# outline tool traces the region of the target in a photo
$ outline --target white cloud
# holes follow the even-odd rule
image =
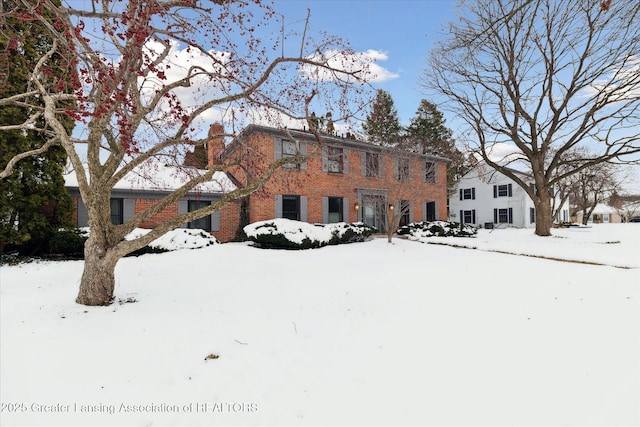
[[[151,98],[157,89],[185,78],[189,75],[190,69],[192,74],[203,73],[213,73],[214,78],[204,74],[196,75],[190,79],[189,87],[179,87],[173,90],[178,99],[184,107],[197,107],[201,100],[210,98],[212,94],[225,90],[222,78],[215,79],[216,74],[223,77],[225,72],[222,66],[229,55],[223,52],[210,51],[205,53],[196,48],[191,47],[179,48],[178,42],[172,40],[167,47],[160,42],[150,41],[145,46],[151,59],[162,54],[168,49],[168,54],[158,66],[157,71],[149,74],[145,79],[140,81],[141,91]]]
[[[587,96],[592,96],[602,94],[599,96],[610,95],[613,101],[622,101],[640,98],[640,56],[631,56],[627,58],[625,66],[615,70],[605,78],[596,81],[585,91]]]
[[[378,83],[398,78],[398,74],[392,72],[377,64],[378,61],[386,61],[388,57],[387,53],[371,49],[364,52],[357,52],[353,53],[335,50],[331,50],[321,53],[317,53],[307,58],[320,62],[325,62],[329,67],[339,71],[334,71],[324,68],[307,65],[302,67],[302,72],[308,77],[324,81],[336,79],[351,79],[347,73],[355,73],[361,78],[369,82],[376,82]]]
[[[523,153],[517,147],[512,144],[504,142],[499,142],[486,147],[487,154],[490,160],[496,163],[504,165],[510,164],[513,162],[523,161],[524,157]],[[482,159],[481,154],[475,150],[474,155],[478,160]],[[475,149],[479,151],[479,148]]]

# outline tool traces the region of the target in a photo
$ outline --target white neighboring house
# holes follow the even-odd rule
[[[511,179],[489,167],[485,163],[481,163],[459,179],[456,187],[457,193],[449,199],[449,220],[474,225],[480,228],[504,228],[508,227],[521,228],[535,228],[536,213],[533,201],[523,189]],[[564,203],[558,217],[555,222],[569,222],[569,203]],[[521,176],[523,180],[533,186],[533,177],[529,174],[511,169],[514,173]],[[556,203],[560,202],[559,198],[556,198]]]

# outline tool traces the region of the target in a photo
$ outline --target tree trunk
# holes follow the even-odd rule
[[[88,306],[103,306],[111,304],[114,295],[115,279],[115,266],[120,257],[113,248],[108,248],[92,233],[86,243],[84,253],[85,251],[84,269],[80,285],[79,293],[76,302]]]
[[[550,197],[537,197],[538,201],[534,202],[536,211],[536,221],[535,234],[539,236],[551,236],[552,212],[552,208],[550,202]],[[544,194],[544,191],[541,192]]]

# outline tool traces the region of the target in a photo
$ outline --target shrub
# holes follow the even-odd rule
[[[84,252],[84,245],[87,238],[85,231],[80,229],[61,229],[54,231],[49,242],[49,248],[51,253],[54,254],[68,256],[78,256],[82,257]]]
[[[471,225],[454,222],[438,221],[427,222],[427,221],[410,223],[409,225],[398,228],[397,234],[402,235],[407,235],[415,237],[430,237],[434,236],[445,237],[474,237],[477,233],[477,228]]]
[[[287,219],[275,219],[250,224],[243,228],[250,242],[251,240],[259,248],[285,249],[310,249],[324,246],[358,242],[364,241],[378,230],[362,223],[309,224],[305,222],[295,221]]]

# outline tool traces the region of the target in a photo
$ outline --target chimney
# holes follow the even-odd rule
[[[207,167],[209,168],[213,165],[219,164],[220,163],[217,158],[218,153],[225,148],[223,133],[224,135],[224,128],[222,124],[217,122],[212,124],[208,133],[209,139],[207,145],[207,152],[208,162]]]

